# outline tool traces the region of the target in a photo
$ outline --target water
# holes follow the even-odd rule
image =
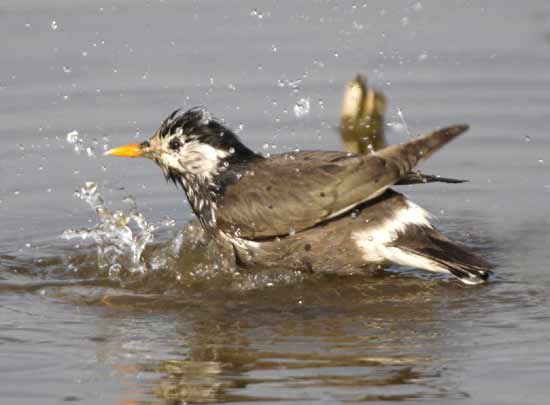
[[[184,3],[145,1],[92,4],[62,0],[49,7],[40,2],[7,0],[0,7],[1,26],[0,87],[0,400],[5,404],[242,402],[325,403],[346,402],[547,403],[550,356],[548,352],[550,271],[548,117],[550,73],[550,7],[543,1],[486,3],[421,1],[390,5],[385,2],[261,3]],[[405,269],[377,277],[326,277],[289,273],[281,269],[257,272],[222,272],[215,267],[214,253],[195,224],[182,192],[165,183],[158,168],[146,161],[103,158],[102,153],[108,147],[146,139],[173,108],[203,105],[239,132],[244,141],[257,151],[273,153],[297,149],[341,149],[336,129],[343,85],[360,71],[388,97],[388,140],[394,143],[439,126],[468,122],[472,130],[427,161],[424,172],[471,180],[463,185],[433,184],[401,188],[410,198],[438,216],[438,224],[448,235],[471,246],[497,265],[497,279],[488,286],[468,288]],[[308,100],[308,112],[297,118],[294,107],[299,100]]]

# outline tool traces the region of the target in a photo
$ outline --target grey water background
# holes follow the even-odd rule
[[[550,5],[545,1],[257,2],[98,1],[3,1],[0,5],[0,400],[1,404],[110,403],[128,404],[280,401],[284,403],[399,402],[547,404],[550,372],[550,223],[550,143],[547,130],[550,116]],[[471,246],[497,265],[497,280],[485,287],[468,288],[403,272],[383,277],[307,278],[287,283],[258,283],[246,288],[227,289],[225,281],[203,279],[189,287],[133,288],[106,280],[95,270],[94,248],[59,238],[64,230],[94,224],[96,215],[72,194],[86,181],[96,181],[109,207],[120,206],[125,195],[133,194],[143,215],[152,222],[173,218],[179,228],[192,218],[181,192],[166,184],[157,168],[148,161],[101,158],[102,148],[145,139],[174,108],[206,105],[213,114],[226,120],[253,149],[270,153],[292,149],[341,149],[336,129],[343,86],[358,72],[367,73],[370,82],[388,97],[388,140],[394,144],[431,128],[457,123],[469,123],[472,129],[421,166],[425,172],[470,179],[463,185],[424,185],[400,189],[413,200],[436,215],[438,226],[454,238]],[[76,154],[66,135],[75,130],[96,155]],[[301,117],[294,113],[295,103],[308,98],[311,110]],[[170,229],[155,236],[160,245],[171,238]]]

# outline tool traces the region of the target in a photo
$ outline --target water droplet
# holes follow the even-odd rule
[[[544,159],[538,159],[538,163],[543,164],[544,164]]]
[[[319,60],[314,60],[313,63],[315,66],[321,69],[323,69],[325,66],[324,62],[323,62]]]
[[[276,45],[274,44],[272,44],[271,47],[271,51],[275,53],[279,50],[278,49]]]
[[[68,74],[71,73],[72,70],[70,66],[67,65],[63,65],[62,68],[63,72]]]
[[[54,19],[52,22],[51,20],[50,26],[53,31],[55,31],[59,28],[58,24]]]
[[[264,16],[262,12],[257,10],[258,9],[252,9],[250,13],[250,15],[259,19],[263,19]]]
[[[301,99],[297,101],[293,108],[294,113],[296,117],[300,118],[306,115],[310,112],[310,103],[309,98],[301,98]]]
[[[20,191],[21,190],[17,189],[15,190],[14,190],[13,194],[16,196],[20,195]]]
[[[302,82],[302,79],[288,80],[290,79],[279,79],[277,82],[278,87],[285,88],[283,87],[288,87],[294,90],[299,90],[299,88]]]
[[[70,132],[69,132],[66,137],[68,143],[75,144],[79,141],[79,135],[78,131],[74,130]]]
[[[531,138],[530,136],[526,135],[525,134],[524,140],[526,143],[530,143],[532,139]]]
[[[406,132],[409,136],[410,137],[411,135],[404,117],[403,111],[398,106],[397,110],[397,114]]]

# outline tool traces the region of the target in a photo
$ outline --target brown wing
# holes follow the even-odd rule
[[[413,169],[419,161],[425,159],[442,146],[466,130],[467,126],[453,126],[414,139],[401,145],[389,147],[372,154],[363,156],[349,156],[342,152],[304,152],[275,155],[267,159],[255,162],[253,170],[247,173],[236,183],[227,187],[217,213],[217,224],[224,231],[238,234],[245,239],[253,239],[279,236],[301,231],[349,210],[355,206],[379,195]]]

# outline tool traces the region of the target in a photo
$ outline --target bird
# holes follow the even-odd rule
[[[481,284],[491,279],[493,266],[466,247],[447,238],[431,223],[432,215],[392,188],[397,185],[421,183],[426,181],[412,170],[443,146],[467,130],[468,125],[453,125],[411,139],[401,144],[389,146],[366,155],[357,155],[341,151],[294,151],[264,156],[249,149],[225,123],[213,117],[204,106],[186,110],[178,109],[171,113],[149,139],[139,144],[130,144],[108,150],[105,155],[125,157],[144,157],[152,160],[160,167],[166,180],[183,189],[191,208],[205,232],[217,244],[231,266],[250,268],[265,268],[274,267],[306,272],[346,274],[354,274],[396,265],[443,274],[469,285]]]

